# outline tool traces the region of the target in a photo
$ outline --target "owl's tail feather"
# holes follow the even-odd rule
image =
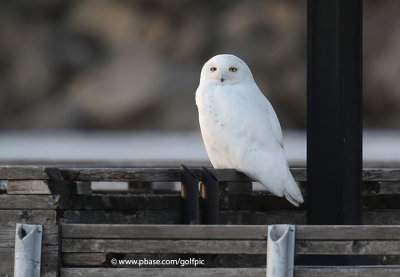
[[[298,186],[295,182],[291,176],[289,177],[291,177],[284,189],[284,194],[287,200],[294,205],[298,207],[299,205],[300,204],[304,202],[301,192]]]

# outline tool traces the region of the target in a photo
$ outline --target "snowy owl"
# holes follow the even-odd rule
[[[205,146],[212,165],[217,169],[225,169],[232,168],[244,173],[251,178],[259,182],[274,194],[280,197],[285,196],[289,202],[297,206],[303,202],[303,197],[289,170],[288,164],[284,154],[282,133],[279,121],[272,106],[257,86],[250,70],[246,63],[234,55],[223,54],[215,56],[205,63],[201,71],[200,82],[196,92],[196,104],[198,108],[200,127]]]

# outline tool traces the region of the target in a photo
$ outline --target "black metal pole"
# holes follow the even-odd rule
[[[204,224],[218,224],[219,216],[219,183],[215,176],[206,168],[204,166],[201,173],[202,177],[201,190],[201,196],[203,201],[202,222]]]
[[[199,181],[193,172],[191,172],[186,166],[182,165],[181,166],[182,171],[181,176],[181,194],[183,205],[183,224],[199,224]]]
[[[308,0],[308,47],[307,122],[308,126],[307,135],[307,174],[308,184],[307,223],[312,224],[361,224],[362,142],[362,0]]]

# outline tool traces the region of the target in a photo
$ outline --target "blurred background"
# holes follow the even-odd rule
[[[250,67],[258,85],[274,106],[284,130],[286,149],[291,165],[305,165],[306,90],[306,1],[273,0],[231,1],[140,0],[132,1],[87,0],[83,1],[41,0],[33,1],[0,1],[0,158],[3,163],[62,161],[120,162],[124,164],[149,161],[189,161],[207,163],[208,159],[201,140],[194,97],[203,63],[218,53],[230,53],[241,57]],[[366,162],[393,165],[400,160],[400,47],[400,0],[364,0],[364,155]]]

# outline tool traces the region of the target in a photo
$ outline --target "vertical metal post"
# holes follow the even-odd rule
[[[361,224],[362,141],[362,0],[308,0],[308,39],[307,122],[308,126],[307,137],[307,169],[308,189],[307,220],[308,224]]]
[[[15,245],[14,268],[14,277],[40,277],[41,259],[41,251],[42,241],[43,227],[40,225],[20,224],[16,224]]]
[[[218,224],[219,216],[219,182],[215,177],[207,168],[203,167],[202,170],[201,196],[203,201],[202,223],[207,224]]]
[[[183,203],[183,224],[199,224],[199,181],[195,175],[185,166],[181,165],[182,172],[181,175],[181,195]]]

